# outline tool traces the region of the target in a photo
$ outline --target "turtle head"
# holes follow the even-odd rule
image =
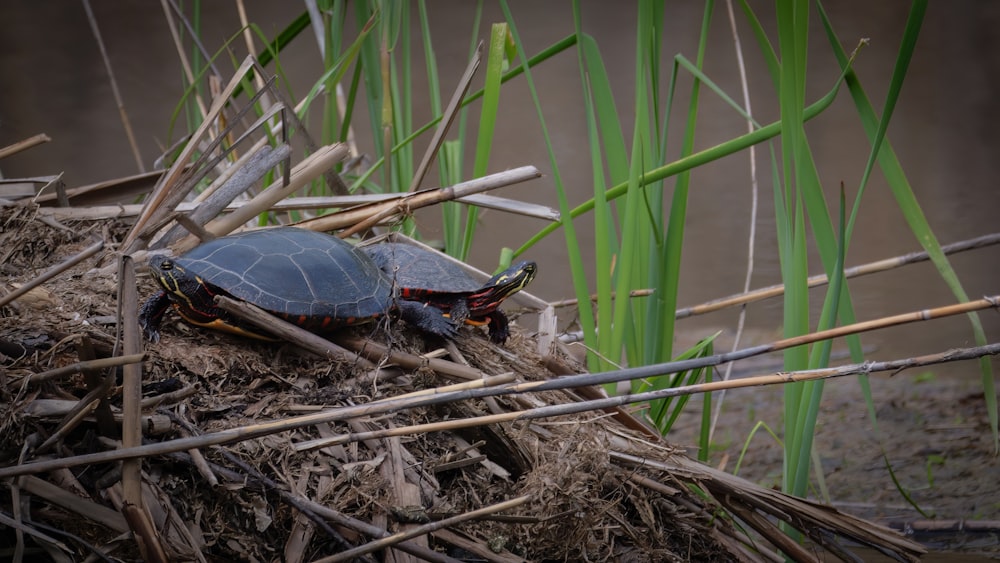
[[[537,272],[537,266],[535,262],[527,261],[521,261],[490,278],[470,299],[471,304],[470,309],[495,309],[503,300],[527,286],[533,279]]]
[[[154,278],[164,289],[168,293],[174,297],[188,301],[192,292],[199,282],[196,278],[169,256],[162,254],[156,254],[149,257],[149,265],[150,271]]]

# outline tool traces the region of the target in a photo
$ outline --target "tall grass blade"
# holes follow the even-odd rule
[[[482,102],[473,168],[473,177],[479,177],[487,174],[496,122],[499,110],[499,103],[505,57],[505,49],[508,33],[508,26],[504,22],[492,25],[489,44],[483,100]],[[468,256],[478,219],[478,209],[474,206],[468,206],[464,236],[458,257],[463,260]]]
[[[778,136],[781,132],[781,121],[768,124],[751,133],[745,134],[710,148],[699,151],[687,156],[645,172],[642,178],[642,185],[646,187],[664,179],[695,168],[737,152],[750,146]],[[819,100],[806,108],[803,115],[806,122],[830,107],[835,99],[839,85],[839,80],[836,86]],[[515,253],[519,255],[558,228],[565,226],[566,221],[560,221],[543,228],[520,247]],[[566,219],[575,218],[594,209],[594,201],[591,199],[569,210]],[[617,199],[626,192],[628,185],[624,182],[613,186],[605,192],[608,200]]]
[[[561,216],[560,223],[563,225],[572,280],[575,294],[580,303],[589,303],[589,293],[586,281],[586,275],[580,251],[579,239],[571,217],[569,203],[551,139],[542,111],[540,100],[530,70],[510,7],[505,0],[501,0],[501,7],[515,46],[517,47],[522,69],[538,116],[550,163],[550,173],[555,188]],[[580,322],[585,334],[594,334],[594,319],[592,310],[586,306],[580,306]],[[578,1],[574,1],[574,14],[579,11]],[[576,36],[572,42],[576,42]]]
[[[876,158],[884,176],[911,230],[931,259],[942,278],[958,299],[963,302],[969,299],[956,273],[941,249],[914,195],[908,179],[889,141],[884,139]],[[829,42],[841,66],[846,72],[845,82],[861,119],[862,126],[874,145],[879,128],[880,121],[856,74],[849,69],[849,59],[841,44],[821,3],[817,3],[821,20]],[[998,429],[998,415],[997,394],[991,365],[988,359],[980,358],[981,377],[994,444],[995,451],[1000,451],[1000,433]],[[911,17],[908,21],[901,50],[912,51],[910,36],[915,40],[915,36],[920,24],[920,18]],[[983,346],[987,341],[979,315],[971,312],[969,317],[976,343]],[[922,14],[926,2],[919,0],[913,3],[918,15]]]

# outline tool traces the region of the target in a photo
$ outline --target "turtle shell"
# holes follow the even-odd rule
[[[292,226],[247,232],[220,238],[201,244],[179,258],[173,259],[175,264],[206,283],[235,297],[304,326],[334,327],[360,323],[387,313],[392,304],[392,282],[369,257],[340,238]]]
[[[410,244],[390,242],[364,246],[363,249],[382,270],[395,281],[397,286],[404,289],[404,293],[414,293],[418,295],[447,294],[460,294],[455,297],[475,292],[481,288],[483,284],[470,277],[468,273],[455,263],[435,252]]]

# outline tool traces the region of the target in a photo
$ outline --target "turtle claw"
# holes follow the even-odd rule
[[[496,344],[505,344],[510,334],[509,323],[508,317],[500,310],[498,309],[486,317],[489,319],[488,323],[489,337],[491,341]]]
[[[418,302],[399,299],[396,304],[397,308],[402,319],[426,332],[451,339],[457,335],[458,327],[453,320],[445,316],[443,311],[434,306]]]
[[[168,294],[164,291],[160,291],[148,299],[141,308],[139,314],[139,323],[143,336],[152,343],[158,343],[160,339],[160,333],[158,329],[164,315],[169,306],[170,302]]]
[[[160,332],[156,329],[145,325],[141,326],[143,335],[145,339],[155,344],[160,341]]]

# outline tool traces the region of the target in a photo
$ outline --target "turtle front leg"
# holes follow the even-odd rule
[[[443,311],[435,306],[415,301],[400,299],[396,301],[396,307],[401,318],[408,323],[417,327],[426,332],[451,339],[457,334],[457,327],[454,321],[445,316]]]
[[[170,305],[170,298],[166,291],[161,290],[147,300],[140,309],[139,316],[139,324],[143,334],[146,339],[152,342],[158,342],[160,338],[159,327],[163,317]]]
[[[448,312],[448,315],[456,325],[461,326],[470,316],[470,311],[468,305],[467,299],[456,299],[451,305]]]
[[[509,324],[509,320],[505,313],[498,308],[486,316],[488,320],[488,327],[490,340],[497,344],[504,344],[507,340],[510,334]]]

